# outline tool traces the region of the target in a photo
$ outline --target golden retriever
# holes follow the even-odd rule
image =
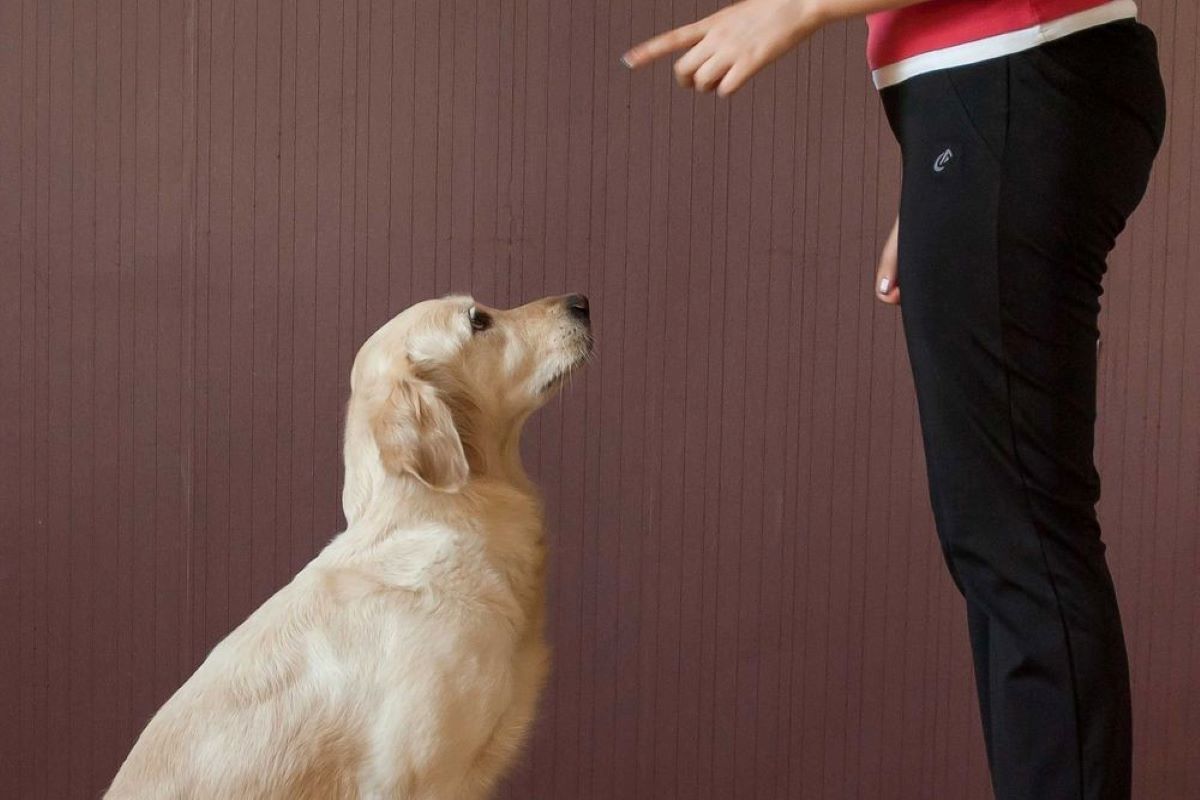
[[[486,796],[524,741],[548,667],[548,651],[543,638],[543,527],[539,495],[522,468],[518,446],[523,423],[588,357],[592,344],[586,297],[546,298],[512,310],[487,309],[457,295],[417,304],[390,320],[361,347],[353,366],[346,426],[343,507],[349,526],[291,581],[228,636],[149,722],[106,794],[108,798],[352,798],[468,799]]]

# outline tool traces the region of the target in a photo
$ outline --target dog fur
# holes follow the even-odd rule
[[[365,342],[354,362],[346,423],[343,507],[349,526],[292,580],[227,637],[149,722],[106,794],[107,798],[388,798],[469,800],[486,796],[524,741],[549,666],[544,636],[543,525],[539,495],[522,468],[518,449],[522,424],[591,353],[586,303],[581,297],[549,298],[507,311],[484,309],[465,296],[419,303],[391,320]]]

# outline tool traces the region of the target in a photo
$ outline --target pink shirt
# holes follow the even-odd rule
[[[869,15],[868,59],[877,87],[882,88],[925,72],[962,65],[1017,52],[1087,28],[1124,18],[1137,17],[1135,0],[928,0],[920,4]]]

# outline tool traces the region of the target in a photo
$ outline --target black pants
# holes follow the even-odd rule
[[[1095,512],[1100,482],[1093,463],[1099,300],[1107,253],[1142,197],[1163,135],[1165,104],[1154,37],[1146,27],[1128,20],[1097,27],[1019,54],[920,76],[882,91],[885,108],[904,155],[898,270],[905,332],[916,386],[935,520],[949,571],[965,599],[982,720],[995,795],[1006,800],[1130,797],[1131,721],[1128,667],[1118,607]]]

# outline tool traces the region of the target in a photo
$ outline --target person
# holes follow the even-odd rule
[[[993,793],[1003,800],[1129,798],[1131,789],[1131,716],[1128,665],[1117,601],[1095,512],[1100,480],[1093,463],[1099,304],[1107,255],[1144,193],[1165,128],[1165,102],[1155,39],[1130,0],[745,0],[632,48],[622,59],[632,69],[683,50],[674,67],[680,85],[728,97],[775,59],[832,21],[868,14],[868,62],[903,158],[899,215],[881,255],[874,291],[882,302],[902,305],[902,321],[915,384],[936,531],[952,578],[964,599]]]

